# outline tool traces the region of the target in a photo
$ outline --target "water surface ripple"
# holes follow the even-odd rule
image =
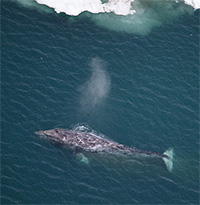
[[[199,200],[199,64],[198,24],[199,10],[193,16],[185,15],[176,22],[164,25],[146,36],[141,36],[119,32],[110,31],[95,25],[87,19],[81,19],[71,22],[66,15],[42,12],[22,7],[10,1],[2,3],[2,62],[1,66],[2,108],[2,125],[1,160],[2,164],[1,177],[1,204],[135,204],[198,204]],[[168,172],[162,160],[149,159],[141,160],[126,160],[122,161],[117,159],[92,158],[89,166],[81,163],[77,160],[73,153],[60,146],[49,142],[35,135],[35,131],[58,127],[71,128],[82,123],[103,134],[107,137],[118,142],[129,146],[162,153],[172,146],[175,150],[174,168],[172,174]],[[85,113],[81,106],[82,95],[80,86],[89,80],[92,74],[90,63],[96,56],[104,62],[105,75],[109,75],[109,90],[97,107]]]

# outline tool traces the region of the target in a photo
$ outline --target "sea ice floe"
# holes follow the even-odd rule
[[[48,6],[52,8],[58,13],[63,12],[69,15],[76,16],[85,11],[87,11],[93,13],[106,13],[113,12],[116,14],[121,15],[125,15],[132,14],[136,11],[132,9],[131,3],[135,0],[109,0],[108,2],[104,3],[103,4],[101,0],[36,0],[39,4],[43,4]]]
[[[72,16],[76,16],[85,11],[87,11],[91,13],[108,13],[112,12],[118,15],[129,15],[134,13],[137,11],[132,7],[132,3],[136,0],[108,0],[103,3],[103,1],[99,0],[35,0],[37,3],[46,5],[52,8],[58,13],[63,12],[67,14]],[[184,0],[185,4],[192,6],[195,10],[200,8],[200,0]],[[183,2],[183,0],[173,0],[176,2]]]

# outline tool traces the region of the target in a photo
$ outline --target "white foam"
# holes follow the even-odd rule
[[[76,16],[85,11],[87,11],[93,13],[106,13],[113,12],[116,14],[121,15],[125,15],[132,14],[135,12],[132,8],[131,3],[135,0],[110,0],[106,3],[102,3],[102,1],[100,0],[36,0],[39,4],[43,4],[48,6],[52,8],[58,13],[63,12],[69,15]]]

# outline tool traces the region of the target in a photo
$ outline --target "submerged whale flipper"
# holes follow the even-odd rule
[[[79,161],[88,165],[90,162],[88,158],[86,157],[85,156],[83,153],[80,153],[76,154],[76,156]]]
[[[174,152],[172,148],[169,149],[163,153],[163,154],[167,156],[168,157],[163,157],[163,159],[166,165],[169,172],[171,172],[173,168],[173,158]]]

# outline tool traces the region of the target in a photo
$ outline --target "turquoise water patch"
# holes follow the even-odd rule
[[[122,16],[113,14],[114,13],[108,14],[98,14],[94,15],[92,14],[88,14],[93,21],[98,25],[102,26],[115,31],[125,32],[137,34],[142,35],[147,35],[152,29],[173,21],[184,14],[193,14],[193,9],[183,3],[178,3],[171,1],[147,1],[137,0],[132,3],[133,7],[136,11],[133,15]]]
[[[167,1],[163,0],[159,1],[151,0],[148,1],[144,0],[136,0],[131,3],[132,7],[136,12],[130,15],[118,15],[114,13],[105,13],[93,14],[86,11],[79,15],[79,17],[72,17],[72,19],[78,19],[83,17],[87,17],[97,24],[111,30],[130,33],[142,35],[147,35],[153,29],[167,23],[174,21],[179,17],[185,14],[189,14],[191,15],[194,13],[194,9],[192,7],[185,4],[181,1],[180,2],[172,1]],[[38,4],[33,0],[18,0],[19,3],[27,7],[32,8],[36,8],[42,11],[52,12],[52,9],[45,5]],[[48,5],[48,1],[47,4]]]
[[[53,9],[50,8],[44,5],[39,4],[34,0],[10,0],[8,1],[15,2],[19,3],[19,5],[29,9],[36,9],[37,11],[50,13],[54,13]]]

